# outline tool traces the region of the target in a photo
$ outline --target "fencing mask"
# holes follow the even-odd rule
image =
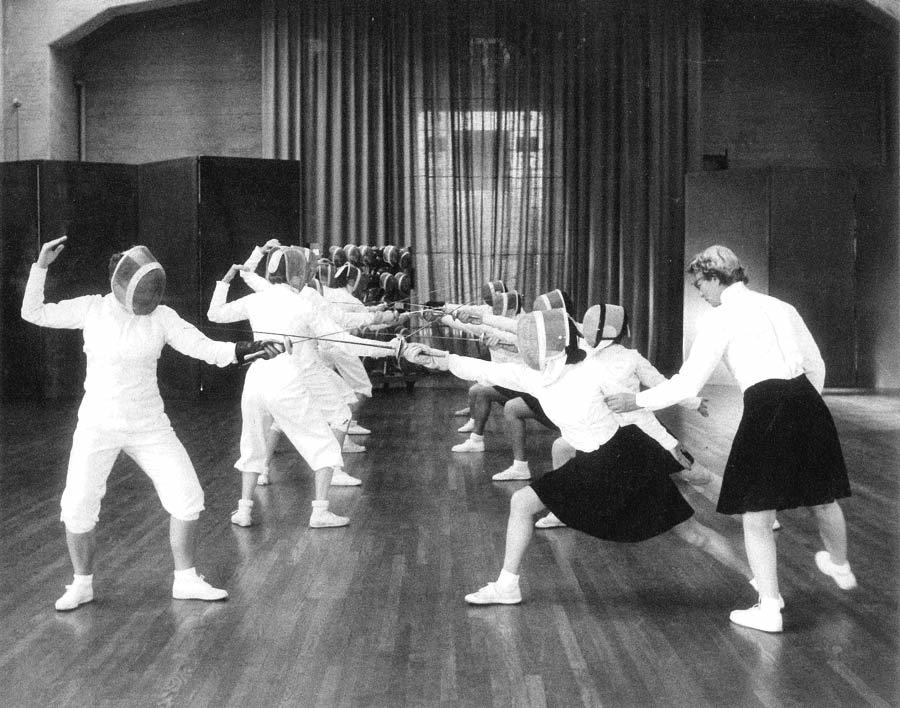
[[[364,273],[358,267],[350,263],[346,263],[335,271],[333,282],[333,287],[339,288],[351,286],[350,292],[353,293],[358,291],[363,284]]]
[[[111,274],[111,289],[117,300],[130,315],[147,315],[153,312],[161,301],[165,290],[166,278],[165,272],[161,265],[145,246],[135,246],[122,253]]]
[[[316,278],[320,283],[326,287],[332,287],[332,283],[336,269],[334,265],[328,259],[320,259],[317,264],[316,273]]]
[[[619,305],[601,304],[590,307],[586,312],[582,321],[584,336],[587,343],[592,347],[599,349],[605,348],[611,344],[627,329],[628,319],[626,310]]]
[[[511,318],[515,317],[522,310],[521,297],[516,290],[511,290],[503,293],[497,293],[493,294],[492,309],[494,316],[501,316]]]
[[[382,272],[379,277],[379,284],[381,289],[384,293],[386,300],[390,301],[395,300],[398,296],[398,287],[396,279],[394,275],[388,272]]]
[[[382,252],[382,257],[385,263],[392,268],[395,268],[399,265],[400,255],[399,249],[395,246],[391,244],[385,246]]]
[[[344,251],[348,262],[357,267],[362,266],[362,253],[360,248],[353,244],[348,244],[344,246]]]
[[[334,246],[329,249],[330,259],[336,268],[341,266],[348,261],[344,249],[340,246]]]
[[[574,315],[572,304],[571,300],[567,293],[559,289],[555,289],[549,292],[539,295],[535,300],[533,306],[533,310],[540,310],[563,309],[570,315]]]
[[[564,354],[570,341],[570,329],[568,315],[561,309],[539,310],[524,315],[518,320],[517,331],[517,347],[528,367],[539,371],[543,370],[548,360],[557,355]]]
[[[412,277],[407,273],[399,273],[394,277],[396,278],[398,293],[401,298],[407,298],[411,295],[413,284]]]
[[[498,293],[504,293],[508,291],[503,281],[497,280],[485,282],[482,288],[482,296],[485,304],[489,305],[493,305],[493,296]]]
[[[299,292],[309,280],[308,261],[305,249],[294,246],[282,246],[269,252],[266,267],[266,276],[269,281],[275,283],[282,282],[286,283]]]

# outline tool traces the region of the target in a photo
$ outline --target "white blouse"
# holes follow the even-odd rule
[[[612,379],[601,360],[590,358],[575,365],[564,365],[564,357],[557,357],[544,372],[540,372],[516,363],[499,364],[451,354],[449,358],[449,370],[458,377],[467,380],[484,380],[491,384],[534,395],[551,421],[559,427],[561,436],[576,449],[586,452],[594,451],[610,440],[620,427],[619,418],[605,405],[604,396],[627,391],[627,387]],[[634,423],[666,449],[674,448],[677,442],[651,414]]]
[[[818,392],[823,389],[825,374],[825,366],[817,346],[801,317],[791,305],[772,297],[749,290],[743,283],[736,283],[722,291],[721,304],[705,314],[698,324],[698,334],[687,359],[678,373],[669,380],[636,395],[636,405],[655,410],[697,394],[708,379],[719,361],[723,360],[743,391],[755,384],[768,379],[791,379],[805,373]]]
[[[112,294],[83,296],[54,303],[44,303],[44,291],[47,269],[32,265],[21,308],[22,319],[43,327],[82,330],[86,360],[85,393],[77,416],[82,423],[115,430],[166,429],[170,426],[157,385],[157,363],[165,344],[186,355],[224,368],[234,361],[234,343],[210,340],[195,327],[182,319],[169,307],[161,305],[146,315],[129,315]]]

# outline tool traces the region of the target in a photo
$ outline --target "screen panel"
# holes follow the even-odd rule
[[[295,161],[235,158],[201,157],[199,161],[199,241],[201,330],[213,339],[233,341],[253,337],[247,322],[219,325],[208,322],[205,315],[217,280],[221,278],[232,264],[245,262],[253,247],[275,237],[283,244],[301,245],[299,210],[299,163]],[[239,396],[243,383],[244,370],[234,367],[223,369],[205,366],[201,370],[202,391],[207,396]],[[240,278],[235,278],[230,289],[229,300],[249,294],[249,290]]]
[[[857,184],[851,174],[836,170],[808,169],[774,169],[772,175],[771,206],[771,233],[769,253],[770,294],[791,303],[803,318],[818,345],[826,365],[826,387],[857,386],[856,367],[857,327],[855,305],[855,213],[854,196]]]
[[[42,394],[43,345],[41,328],[21,320],[20,309],[30,268],[36,259],[40,247],[37,188],[37,162],[19,162],[15,163],[0,163],[0,392],[4,400],[20,398],[39,398]]]
[[[110,293],[108,266],[111,255],[137,243],[137,166],[100,163],[68,162],[40,162],[38,168],[40,207],[40,239],[45,242],[63,235],[69,236],[64,251],[50,269],[45,292],[47,301],[51,302],[86,295]],[[85,372],[85,359],[82,351],[83,339],[80,330],[43,329],[44,365],[43,397],[48,399],[76,397],[82,394]]]
[[[201,311],[198,282],[199,278],[197,208],[197,159],[192,157],[139,165],[140,202],[139,209],[139,241],[150,249],[166,270],[167,279],[164,303],[171,307],[184,319],[197,327],[205,320],[205,309]],[[164,347],[158,366],[158,380],[162,396],[169,398],[193,398],[200,393],[200,373],[203,363]]]

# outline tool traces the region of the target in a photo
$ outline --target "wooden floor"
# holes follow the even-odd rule
[[[602,542],[567,529],[538,532],[522,569],[522,606],[470,608],[461,597],[495,577],[501,564],[508,496],[523,483],[493,483],[489,477],[512,459],[495,413],[484,454],[451,454],[449,446],[463,439],[451,411],[464,405],[464,389],[417,386],[412,393],[380,390],[364,409],[360,421],[374,430],[367,454],[348,456],[348,471],[364,479],[363,488],[334,490],[332,506],[353,519],[346,529],[311,530],[306,527],[312,488],[310,471],[292,451],[277,455],[272,485],[257,494],[258,525],[244,530],[228,523],[240,486],[234,470],[241,416],[236,402],[207,401],[169,406],[174,427],[190,452],[207,494],[207,510],[201,517],[200,572],[232,593],[227,603],[172,601],[166,518],[146,478],[126,459],[114,468],[101,517],[94,602],[71,613],[55,613],[53,603],[71,577],[58,510],[76,405],[4,404],[0,461],[0,705],[5,706],[760,706],[898,706],[898,480],[900,473],[900,397],[845,395],[829,396],[849,464],[854,496],[844,504],[858,589],[845,594],[814,567],[813,554],[820,546],[812,521],[803,511],[783,512],[778,536],[782,592],[787,602],[784,634],[770,635],[730,625],[727,612],[755,600],[745,580],[669,536],[630,546]],[[740,410],[732,389],[710,389],[712,418],[669,413],[663,417],[702,462],[720,472]],[[740,526],[733,518],[716,515],[709,499],[687,491],[701,519],[740,545]],[[528,440],[533,469],[548,469],[551,435],[536,426]]]

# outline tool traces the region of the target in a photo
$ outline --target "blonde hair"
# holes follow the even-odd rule
[[[743,266],[740,260],[732,250],[725,246],[719,245],[713,245],[693,257],[688,265],[687,272],[702,275],[703,278],[708,280],[715,277],[725,286],[738,282],[748,283],[749,279],[745,273]]]

